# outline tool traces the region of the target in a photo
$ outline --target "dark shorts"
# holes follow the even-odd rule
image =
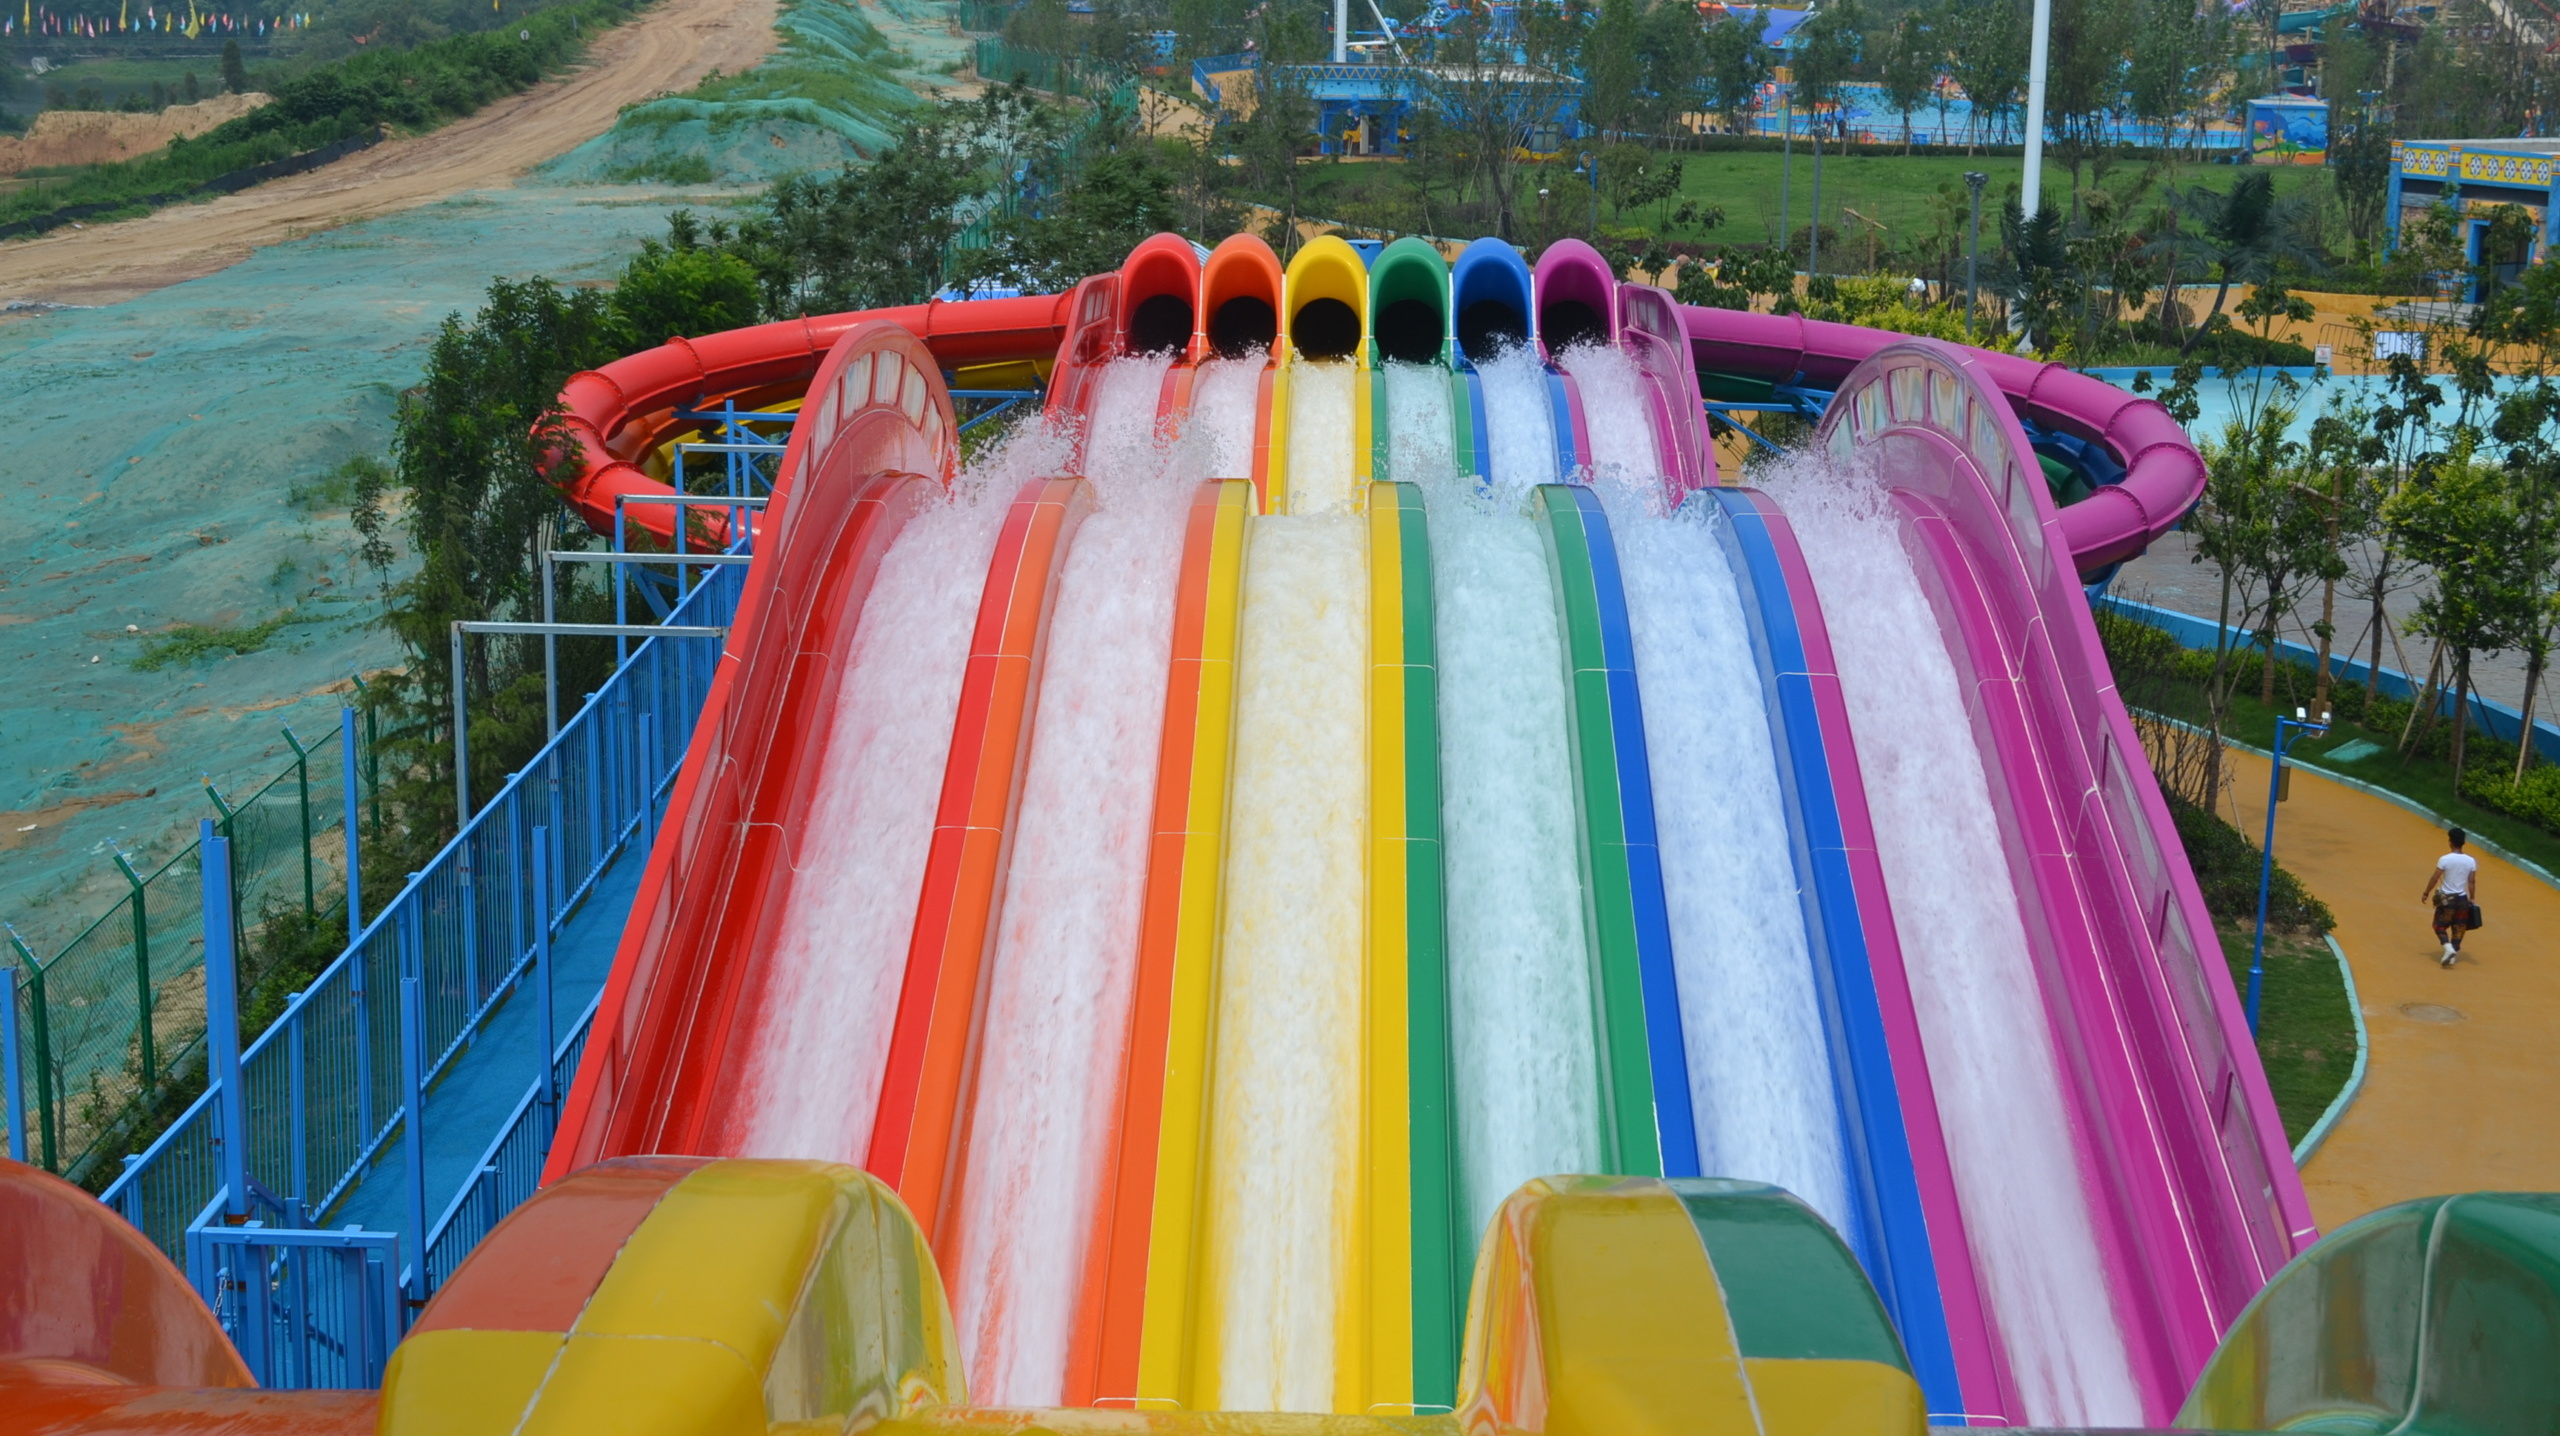
[[[2435,905],[2434,927],[2439,933],[2467,931],[2478,926],[2475,907],[2467,896],[2439,897]]]

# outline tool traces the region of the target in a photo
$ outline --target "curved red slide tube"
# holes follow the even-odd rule
[[[945,1236],[943,1215],[954,1207],[946,1179],[965,1168],[965,1147],[985,970],[1027,763],[1046,635],[1074,533],[1095,506],[1091,486],[1079,477],[1028,481],[1011,505],[991,559],[971,641],[866,1168],[896,1189],[938,1250]]]
[[[579,465],[575,475],[558,480],[566,501],[594,530],[611,533],[618,494],[670,495],[671,486],[643,472],[632,460],[677,426],[671,410],[767,386],[788,386],[796,391],[846,333],[865,323],[889,323],[919,338],[937,368],[1046,357],[1058,349],[1071,296],[1045,296],[924,305],[783,321],[668,343],[570,377],[562,391],[563,424]],[[670,543],[675,533],[673,506],[650,504],[630,508],[625,522]],[[712,511],[705,519],[714,540],[726,541],[724,516]]]
[[[755,968],[781,912],[858,619],[880,561],[927,486],[947,482],[955,460],[953,416],[930,349],[893,320],[871,320],[846,327],[817,369],[809,404],[784,453],[771,510],[719,666],[643,875],[546,1168],[545,1182],[609,1155],[700,1150],[712,1119],[721,1059],[757,985]]]
[[[1965,349],[1968,359],[2005,395],[2024,419],[2106,445],[2126,467],[2125,478],[2060,511],[2060,533],[2077,569],[2086,574],[2135,554],[2178,522],[2204,491],[2205,469],[2184,431],[2160,404],[2061,366],[1981,349]],[[1726,370],[1836,387],[1861,362],[1906,336],[1839,323],[1694,306],[1681,306],[1693,361],[1700,370]]]

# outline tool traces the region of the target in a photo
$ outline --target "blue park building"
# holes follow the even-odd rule
[[[1338,63],[1311,63],[1273,67],[1300,87],[1318,107],[1316,134],[1322,154],[1357,156],[1389,156],[1401,154],[1415,106],[1428,102],[1428,87],[1437,67],[1380,56]],[[1243,53],[1201,58],[1192,65],[1192,90],[1212,107],[1243,115],[1251,114],[1262,70],[1257,54]],[[1552,120],[1523,135],[1523,147],[1537,154],[1555,153],[1585,132],[1578,118],[1579,82],[1574,77],[1521,68],[1518,78],[1528,85],[1557,88]]]
[[[2527,254],[2502,257],[2516,267],[2547,258],[2554,236],[2555,160],[2560,160],[2560,139],[2513,138],[2398,141],[2393,146],[2386,219],[2395,248],[2404,221],[2449,198],[2463,214],[2466,258],[2476,264],[2482,260],[2479,248],[2489,224],[2485,212],[2498,205],[2518,205],[2534,216],[2533,239]]]

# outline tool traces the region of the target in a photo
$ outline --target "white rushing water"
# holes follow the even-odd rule
[[[1424,482],[1451,477],[1454,468],[1453,407],[1450,371],[1442,367],[1391,362],[1384,369],[1387,412],[1372,421],[1389,424],[1389,477],[1399,481]]]
[[[1600,1097],[1564,650],[1542,536],[1518,485],[1431,484],[1429,506],[1438,665],[1450,1016],[1461,1205],[1471,1231],[1482,1231],[1501,1201],[1524,1181],[1544,1174],[1601,1171]]]
[[[1044,425],[1030,423],[964,472],[948,499],[936,500],[910,521],[882,561],[851,644],[824,757],[804,822],[802,844],[757,1012],[744,1084],[727,1119],[732,1154],[861,1163],[867,1155],[973,625],[997,529],[1023,481],[1062,468],[1068,445]]]
[[[1499,356],[1477,365],[1487,422],[1486,439],[1490,451],[1487,476],[1496,487],[1523,490],[1532,485],[1559,481],[1552,403],[1545,368],[1532,348],[1522,345],[1506,348]]]
[[[1260,357],[1211,360],[1200,365],[1195,375],[1190,416],[1185,428],[1187,446],[1196,451],[1200,478],[1251,478],[1260,380],[1267,361]]]
[[[1349,361],[1300,361],[1290,371],[1290,409],[1286,448],[1286,513],[1297,515],[1354,513],[1365,507],[1354,481],[1355,400],[1360,371]]]
[[[1981,755],[1946,641],[1901,540],[1891,505],[1873,478],[1807,457],[1772,468],[1764,479],[1798,529],[1834,648],[1896,925],[1975,1263],[2031,1425],[2134,1426],[2145,1414],[2112,1309],[2037,978]]]
[[[1201,1278],[1218,1316],[1216,1405],[1229,1410],[1330,1411],[1345,1235],[1352,1225],[1359,1140],[1367,813],[1366,690],[1370,635],[1366,522],[1351,515],[1255,519],[1248,530],[1210,1102],[1207,1243]]]
[[[1120,359],[1103,374],[1084,461],[1098,504],[1076,534],[1057,591],[985,995],[980,1057],[951,1229],[942,1254],[975,1400],[986,1405],[1058,1405],[1123,1061],[1139,939],[1177,578],[1191,487],[1154,431],[1165,358]]]
[[[1632,476],[1601,482],[1623,574],[1643,709],[1688,1074],[1702,1174],[1771,1182],[1800,1196],[1845,1236],[1854,1230],[1836,1092],[1761,677],[1739,589],[1716,531],[1726,520],[1704,495],[1665,517],[1659,477]]]
[[[1596,476],[1614,475],[1628,480],[1657,478],[1662,474],[1649,392],[1633,361],[1617,348],[1587,343],[1566,350],[1558,364],[1575,379],[1580,394]]]

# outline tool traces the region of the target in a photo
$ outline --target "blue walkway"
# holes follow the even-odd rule
[[[423,1132],[427,1221],[432,1225],[472,1173],[473,1168],[538,1077],[544,1059],[537,1034],[539,1011],[529,972],[490,1015],[476,1040],[457,1056],[426,1096]],[[554,1044],[570,1030],[605,982],[647,855],[635,841],[626,845],[554,939]],[[321,1224],[332,1227],[355,1223],[368,1230],[408,1232],[405,1144],[397,1138]]]

